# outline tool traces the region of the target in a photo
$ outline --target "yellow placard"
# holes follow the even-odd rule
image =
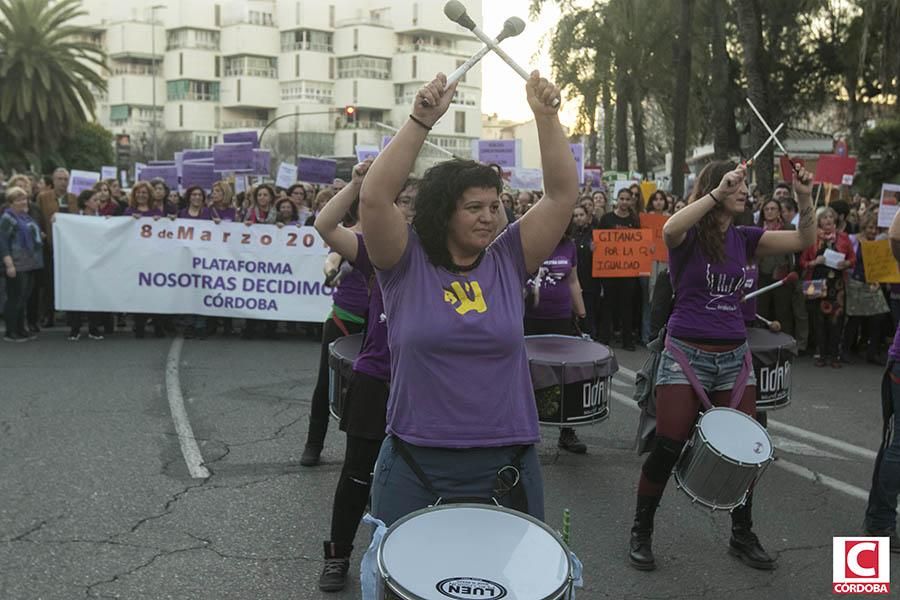
[[[645,206],[649,201],[650,197],[657,189],[657,183],[650,181],[641,181],[640,186],[641,191],[644,201]]]
[[[861,241],[861,247],[866,279],[867,283],[900,283],[900,272],[890,248],[889,239],[874,241]]]

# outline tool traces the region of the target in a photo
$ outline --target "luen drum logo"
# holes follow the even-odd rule
[[[480,578],[462,577],[441,580],[436,587],[441,594],[449,598],[456,600],[498,600],[507,596],[507,590],[501,585],[495,582]]]
[[[890,594],[889,537],[833,537],[833,593],[841,595],[854,594]]]

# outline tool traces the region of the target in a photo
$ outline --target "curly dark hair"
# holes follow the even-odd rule
[[[498,195],[502,192],[502,181],[496,170],[490,166],[471,160],[454,159],[440,163],[428,169],[418,184],[415,216],[413,220],[413,226],[431,263],[438,266],[454,269],[454,264],[447,246],[449,223],[453,214],[457,208],[457,202],[466,190],[473,188],[494,189]]]
[[[724,240],[724,233],[720,230],[719,217],[725,210],[720,204],[706,213],[698,223],[698,244],[705,255],[712,263],[720,263],[725,261]],[[690,202],[697,200],[715,190],[725,175],[736,168],[736,164],[729,161],[713,161],[703,168],[697,178]]]
[[[201,186],[193,185],[186,189],[183,197],[184,199],[185,207],[189,206],[190,202],[190,197],[193,191],[197,190],[201,193],[203,200],[203,204],[205,207],[206,199],[207,195],[205,191]]]

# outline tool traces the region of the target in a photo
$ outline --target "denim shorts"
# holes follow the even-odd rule
[[[682,350],[687,357],[690,364],[704,388],[709,392],[723,391],[732,389],[743,366],[745,353],[750,351],[747,342],[732,350],[723,352],[711,352],[699,349],[670,336],[667,341]],[[656,385],[690,385],[690,382],[684,373],[681,366],[669,350],[664,349],[661,355],[657,372]],[[756,386],[755,373],[751,367],[746,386]]]

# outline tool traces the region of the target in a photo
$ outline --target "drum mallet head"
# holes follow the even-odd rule
[[[517,72],[524,80],[528,81],[531,75],[513,59],[488,36],[476,24],[467,13],[464,5],[458,0],[449,0],[444,7],[444,12],[447,17],[461,26],[468,29],[505,62]],[[554,98],[552,106],[556,107],[559,106],[559,98]]]

